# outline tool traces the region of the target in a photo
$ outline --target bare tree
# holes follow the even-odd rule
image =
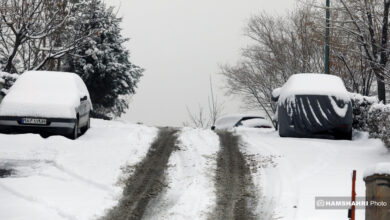
[[[350,50],[363,57],[365,61],[369,66],[376,79],[378,99],[386,103],[386,93],[385,80],[390,78],[390,75],[387,69],[390,49],[388,40],[389,24],[389,13],[390,1],[384,0],[340,0],[339,3],[336,2],[332,9],[340,14],[344,14],[338,20],[334,19],[333,29],[345,35],[354,36],[354,40],[351,42],[354,47],[359,49]],[[367,79],[363,82],[370,84],[370,78]]]
[[[189,116],[190,122],[190,123],[185,123],[182,125],[187,126],[191,124],[195,127],[200,128],[205,128],[209,127],[214,124],[215,124],[216,120],[220,117],[223,111],[224,105],[218,99],[214,92],[214,89],[211,76],[210,75],[209,81],[210,91],[210,95],[208,98],[208,112],[205,111],[203,107],[199,104],[198,107],[197,111],[194,112],[190,110],[187,105],[187,112]]]
[[[2,0],[0,4],[0,57],[5,57],[4,72],[20,72],[26,70],[37,69],[42,69],[48,62],[60,58],[81,44],[88,33],[78,33],[72,27],[68,25],[71,22],[81,22],[77,16],[80,12],[82,1],[56,0],[32,0],[28,1],[22,0]]]
[[[319,38],[317,31],[314,31],[317,27],[312,15],[312,11],[306,8],[299,8],[298,10],[290,14],[286,17],[276,17],[268,15],[264,13],[253,17],[249,22],[245,33],[254,43],[243,50],[243,59],[234,66],[228,65],[221,66],[221,74],[225,76],[228,93],[243,96],[245,102],[249,108],[261,109],[272,120],[273,113],[276,109],[276,104],[271,101],[271,96],[273,89],[282,86],[292,74],[306,72],[321,72],[323,65],[322,46],[315,40]]]

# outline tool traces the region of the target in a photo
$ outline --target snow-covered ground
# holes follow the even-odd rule
[[[362,178],[366,169],[373,164],[390,161],[390,153],[379,140],[369,139],[366,133],[356,133],[353,141],[312,139],[280,138],[276,132],[270,129],[251,129],[239,128],[236,133],[242,135],[244,143],[240,149],[253,159],[261,162],[259,172],[253,174],[255,184],[261,189],[259,192],[262,198],[259,210],[273,213],[274,219],[289,219],[306,220],[322,219],[326,220],[333,219],[347,219],[347,210],[315,210],[315,196],[334,197],[350,197],[352,188],[352,171],[357,169],[357,196],[365,196],[365,184]],[[357,219],[364,219],[364,210],[357,210]]]
[[[38,135],[29,134],[17,135],[6,135],[0,134],[0,168],[8,167],[15,170],[16,174],[8,178],[0,178],[0,218],[9,220],[18,219],[40,220],[45,219],[55,220],[70,219],[92,219],[104,214],[105,210],[115,205],[122,193],[122,187],[117,182],[121,174],[121,167],[128,165],[134,165],[141,161],[147,153],[150,145],[157,133],[157,129],[144,126],[127,124],[119,122],[108,122],[100,120],[92,120],[92,127],[85,135],[74,141],[56,135],[45,140]]]
[[[145,156],[157,134],[157,129],[145,126],[98,120],[92,120],[92,128],[84,135],[77,140],[73,141],[60,136],[55,136],[44,139],[37,135],[30,134],[16,135],[0,135],[0,169],[5,167],[12,168],[15,173],[8,178],[0,178],[0,218],[9,220],[20,219],[36,220],[40,219],[61,220],[67,219],[78,220],[95,219],[103,215],[106,210],[117,204],[124,186],[119,180],[124,179],[121,167],[137,165]],[[252,168],[254,181],[260,201],[256,212],[269,216],[264,219],[294,219],[299,220],[328,219],[347,219],[347,210],[315,210],[315,196],[335,196],[348,197],[351,193],[351,171],[357,169],[357,196],[365,196],[365,185],[362,179],[365,169],[373,164],[390,161],[390,154],[379,140],[369,139],[365,133],[356,133],[353,141],[342,141],[315,139],[281,138],[271,129],[236,128],[235,132],[241,135],[243,142],[240,147]],[[215,206],[216,200],[216,193],[214,181],[216,168],[216,158],[219,147],[218,135],[209,130],[183,128],[178,134],[178,149],[173,152],[169,159],[167,171],[167,186],[150,205],[153,209],[146,210],[146,219],[206,219]],[[364,219],[364,210],[357,210],[358,219]]]
[[[176,219],[174,220],[191,219],[206,219],[214,207],[216,202],[213,179],[216,171],[216,155],[219,148],[219,140],[217,135],[210,130],[195,129],[189,128],[184,128],[179,135],[178,142],[179,149],[171,155],[168,165],[168,175],[167,179],[168,187],[152,204],[153,208],[146,214],[145,219],[149,220]]]

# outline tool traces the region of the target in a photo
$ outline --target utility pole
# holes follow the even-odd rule
[[[330,0],[326,0],[326,28],[325,45],[325,73],[327,74],[331,73],[329,71],[329,42],[330,24]]]

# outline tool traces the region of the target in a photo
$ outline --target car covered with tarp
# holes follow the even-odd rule
[[[341,77],[326,74],[306,73],[292,75],[282,87],[274,90],[272,95],[273,100],[277,102],[276,121],[280,137],[332,137],[336,139],[352,139],[352,104],[350,94],[346,89]]]

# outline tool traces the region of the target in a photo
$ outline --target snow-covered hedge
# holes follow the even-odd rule
[[[369,131],[368,125],[369,119],[369,111],[372,106],[373,105],[379,103],[377,97],[371,97],[363,96],[360,94],[354,93],[350,93],[352,101],[353,111],[353,128],[360,131]]]
[[[4,72],[1,72],[0,70],[0,81],[4,81],[5,83],[4,87],[0,93],[0,94],[2,93],[6,94],[8,88],[9,89],[11,87],[18,77],[20,75],[16,74],[12,74]]]
[[[390,148],[390,105],[385,105],[380,103],[380,104],[373,104],[369,111],[369,118],[368,125],[370,136],[370,137],[383,139],[382,140],[386,146]]]
[[[369,132],[371,138],[379,138],[384,142],[386,146],[390,148],[390,105],[384,105],[378,101],[377,97],[369,97],[351,93],[351,97],[353,104],[353,128],[360,131],[364,131]]]

